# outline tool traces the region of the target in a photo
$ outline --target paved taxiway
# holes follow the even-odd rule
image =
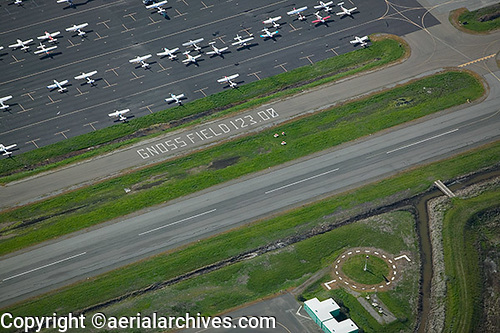
[[[18,38],[25,40],[41,35],[45,31],[61,31],[62,35],[53,56],[40,56],[18,50],[3,49],[0,58],[3,79],[0,83],[0,96],[13,95],[10,110],[2,112],[0,120],[0,143],[16,142],[21,152],[115,124],[106,114],[128,107],[135,118],[170,107],[163,100],[170,93],[185,93],[189,101],[225,89],[215,80],[225,75],[240,73],[239,82],[246,83],[353,50],[349,41],[353,35],[363,35],[375,32],[386,32],[403,35],[419,29],[418,25],[408,23],[414,21],[429,27],[438,22],[414,0],[395,0],[390,3],[382,0],[360,0],[355,2],[360,11],[352,17],[333,17],[328,26],[311,24],[312,17],[303,23],[287,16],[286,12],[296,4],[291,1],[196,1],[192,0],[173,2],[170,6],[168,20],[145,9],[140,1],[109,1],[95,0],[72,8],[52,2],[45,3],[27,2],[23,7],[3,6],[5,10],[0,12],[0,38],[8,44]],[[199,65],[188,65],[155,56],[164,47],[180,47],[178,58],[183,59],[181,44],[191,39],[204,38],[204,47],[212,40],[220,47],[229,45],[237,33],[243,36],[251,32],[256,36],[251,49],[238,50],[232,45],[224,57],[203,55]],[[280,34],[275,40],[264,40],[258,36],[265,18],[282,15]],[[95,87],[73,80],[82,71],[87,71],[98,70]],[[137,68],[128,62],[137,55],[153,54],[150,69]],[[64,31],[66,27],[88,21],[87,33],[84,39]],[[67,92],[61,94],[56,91],[49,92],[46,86],[54,80],[71,80]],[[307,13],[312,14],[315,1],[302,2],[310,7]]]

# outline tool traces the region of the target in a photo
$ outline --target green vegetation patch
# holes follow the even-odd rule
[[[156,135],[163,134],[168,130],[208,120],[212,118],[254,107],[278,98],[291,95],[316,86],[337,80],[341,78],[388,64],[402,58],[408,50],[404,44],[393,39],[387,38],[376,41],[374,37],[372,45],[368,48],[361,49],[328,59],[274,76],[241,86],[237,89],[231,89],[175,107],[146,116],[132,119],[125,123],[118,124],[96,131],[17,155],[10,159],[3,159],[0,168],[1,182],[5,183],[43,171],[108,152],[128,144],[134,143],[148,135]]]
[[[250,173],[269,168],[376,132],[477,98],[484,93],[484,88],[476,78],[464,72],[446,72],[410,83],[379,94],[280,125],[279,130],[287,133],[287,146],[281,146],[280,141],[272,136],[278,129],[274,128],[253,135],[238,139],[174,160],[166,162],[37,203],[0,214],[0,235],[4,237],[0,242],[0,255],[40,242],[91,226],[141,209],[168,201]],[[230,160],[235,163],[223,168],[209,168],[213,163],[221,160]],[[394,106],[401,96],[413,101],[409,106]],[[126,195],[124,188],[133,189]]]
[[[461,10],[457,20],[459,25],[466,30],[470,30],[478,32],[483,32],[492,31],[500,28],[500,4],[496,4],[473,11],[469,11],[465,9]]]
[[[484,285],[482,263],[480,251],[484,237],[488,240],[491,230],[483,232],[478,224],[485,221],[477,217],[490,210],[499,209],[500,188],[497,188],[470,199],[453,199],[452,206],[446,213],[443,223],[443,238],[445,265],[445,270],[447,278],[447,291],[445,325],[445,332],[472,332],[483,324],[483,299]]]
[[[366,255],[356,255],[348,258],[342,265],[342,270],[349,278],[358,283],[369,285],[377,284],[382,282],[386,282],[386,279],[390,271],[388,264],[382,259],[372,255],[364,256]],[[365,268],[365,263],[366,265],[366,271]]]

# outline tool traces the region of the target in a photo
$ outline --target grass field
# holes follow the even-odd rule
[[[450,19],[454,24],[464,30],[468,30],[476,32],[487,32],[497,30],[500,26],[500,4],[496,4],[473,11],[469,11],[465,8],[459,9],[455,13],[451,12]]]
[[[386,197],[401,198],[423,191],[431,186],[434,179],[450,179],[469,172],[498,163],[497,156],[500,156],[500,142],[481,149],[461,155],[451,159],[413,170],[345,194],[333,197],[286,213],[269,220],[265,220],[218,235],[175,251],[154,257],[76,284],[9,308],[3,310],[20,315],[39,315],[54,312],[65,313],[90,306],[174,277],[210,264],[296,234],[305,232],[316,226],[336,221],[331,213],[351,210],[360,205],[367,207],[382,204]],[[399,306],[412,308],[408,301],[409,297],[406,295],[396,299]],[[354,242],[350,242],[347,234],[342,241],[342,247],[356,246]],[[392,253],[399,249],[389,247],[390,242],[381,247]],[[380,228],[381,223],[371,223],[371,228]],[[363,239],[364,246],[373,246]],[[340,253],[333,253],[329,260]]]
[[[355,282],[367,285],[373,285],[378,283],[385,282],[384,276],[389,276],[389,265],[383,260],[375,256],[370,256],[367,260],[365,255],[356,255],[347,259],[342,266],[342,271],[351,279]],[[366,261],[366,271],[364,270],[365,266],[365,259]]]
[[[1,234],[5,238],[0,241],[0,255],[9,252],[97,224],[141,209],[168,201],[250,173],[278,165],[399,124],[463,103],[468,99],[473,100],[484,94],[484,87],[475,77],[463,72],[448,72],[426,78],[353,102],[279,126],[280,131],[288,132],[286,150],[272,135],[277,129],[269,129],[257,134],[216,146],[194,154],[154,166],[38,203],[26,206],[0,214]],[[214,162],[229,159],[237,162],[220,170],[208,167]],[[126,195],[123,188],[135,189]]]
[[[474,223],[478,221],[475,217],[479,214],[490,209],[500,207],[500,188],[498,188],[469,199],[454,199],[452,208],[447,211],[443,223],[443,238],[445,265],[445,269],[447,277],[447,291],[445,325],[445,332],[475,332],[482,323],[483,301],[482,297],[484,281],[483,282],[482,262],[478,250],[481,245],[482,234],[490,234],[491,230],[480,230]]]
[[[186,103],[181,107],[176,107],[139,118],[135,118],[123,124],[117,124],[104,129],[92,132],[18,155],[11,159],[3,159],[0,165],[0,183],[4,183],[28,176],[57,167],[102,154],[143,139],[148,135],[152,136],[162,134],[171,129],[208,120],[216,117],[254,107],[273,100],[294,94],[306,89],[337,80],[341,78],[388,64],[399,60],[409,51],[406,45],[401,41],[383,37],[378,39],[374,36],[372,45],[368,48],[361,49],[328,59],[284,73],[255,82],[243,85],[236,89],[230,89],[192,102]]]

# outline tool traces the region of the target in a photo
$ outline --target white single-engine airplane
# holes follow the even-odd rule
[[[318,13],[320,12],[316,12],[314,15],[316,16],[316,20],[314,20],[311,22],[317,24],[322,23],[326,25],[328,19],[332,17],[330,15],[328,16],[323,17]]]
[[[38,54],[45,53],[47,55],[49,55],[50,51],[51,51],[57,48],[57,46],[56,45],[49,47],[45,47],[40,41],[40,45],[36,48],[40,49],[36,51],[35,50],[34,54]]]
[[[188,47],[189,46],[193,46],[194,50],[200,52],[202,48],[198,45],[196,45],[204,40],[204,38],[200,38],[193,41],[194,40],[191,40],[187,42],[182,44],[182,46]]]
[[[240,75],[238,74],[234,74],[230,76],[225,76],[222,78],[217,80],[217,82],[222,83],[228,83],[229,87],[234,88],[236,88],[237,84],[236,82],[232,81],[234,79],[238,77]]]
[[[283,17],[280,16],[276,16],[278,17],[270,18],[268,19],[263,21],[263,24],[270,24],[275,28],[277,28],[281,25],[277,22]]]
[[[237,41],[232,43],[233,46],[237,45],[239,47],[243,47],[248,46],[248,42],[254,39],[255,38],[251,35],[247,36],[249,37],[244,38],[238,35],[235,35],[237,36],[233,39]]]
[[[80,29],[82,29],[87,26],[88,26],[88,23],[83,23],[79,25],[74,25],[65,29],[66,31],[71,32],[78,32],[78,36],[83,36],[87,33],[84,31]]]
[[[144,61],[148,59],[153,56],[150,54],[142,56],[138,56],[135,58],[128,61],[131,63],[138,64],[140,63],[142,68],[148,68],[149,66],[149,64]]]
[[[293,16],[291,15],[296,15],[298,16],[298,20],[302,21],[306,19],[306,16],[301,13],[306,10],[307,10],[308,7],[306,6],[302,7],[297,9],[295,8],[294,7],[292,11],[287,12],[287,15]]]
[[[8,96],[0,98],[0,109],[4,110],[9,108],[9,105],[3,103],[6,102],[8,100],[9,100],[13,97],[11,96]]]
[[[27,51],[29,48],[28,44],[29,45],[32,41],[33,43],[33,39],[28,39],[30,40],[23,41],[19,39],[17,39],[17,43],[10,45],[9,46],[9,47],[14,48],[20,48],[25,51]]]
[[[177,58],[177,55],[176,57],[175,52],[179,50],[179,48],[175,48],[170,50],[166,48],[163,48],[164,51],[156,54],[158,55],[156,56],[162,56],[160,57],[167,56],[168,56],[170,60],[173,60]]]
[[[49,33],[47,30],[46,32],[45,30],[44,35],[37,37],[37,39],[42,40],[48,40],[48,42],[55,42],[58,40],[55,38],[54,37],[60,34],[60,31],[55,32],[53,33]]]
[[[341,2],[337,4],[340,7],[341,11],[336,13],[337,16],[345,16],[347,15],[352,17],[352,15],[357,9],[357,7],[354,7],[350,9],[343,7],[344,2]]]
[[[197,59],[202,56],[200,55],[192,56],[188,53],[190,53],[190,51],[187,51],[183,53],[186,57],[187,58],[181,61],[186,64],[193,63],[197,64]]]
[[[162,1],[160,2],[159,2],[146,6],[146,9],[157,9],[157,13],[158,13],[164,16],[166,15],[166,8],[165,10],[162,6],[166,4],[167,4],[168,1]]]
[[[320,1],[319,0],[319,4],[314,6],[315,9],[319,9],[320,10],[324,9],[325,11],[329,12],[333,9],[329,6],[334,6],[334,2],[332,1],[327,2],[327,3]]]
[[[69,82],[68,80],[64,80],[60,82],[56,81],[58,80],[53,80],[54,84],[48,85],[47,88],[51,90],[58,88],[58,92],[62,93],[68,89],[63,86],[65,85]]]
[[[355,36],[354,37],[355,39],[350,41],[350,43],[354,45],[359,44],[361,45],[359,46],[366,47],[368,45],[367,42],[368,40],[369,42],[369,38],[368,36],[364,36],[360,38],[361,37]]]
[[[73,0],[57,0],[57,3],[66,3],[70,6],[74,6]]]
[[[186,98],[184,94],[175,95],[175,94],[170,93],[170,95],[171,97],[165,99],[166,102],[170,104],[170,103],[175,102],[180,105],[182,104],[182,99],[184,99]]]
[[[0,144],[0,152],[4,153],[1,155],[5,156],[9,156],[10,157],[12,153],[9,150],[16,147],[17,145],[18,144],[14,144],[7,146],[2,145],[4,144]]]
[[[19,6],[22,6],[23,5],[22,0],[16,0],[12,3],[17,5]]]
[[[261,29],[263,30],[261,31],[265,33],[259,36],[265,39],[271,38],[274,39],[274,36],[278,34],[278,30],[273,31],[269,31],[267,28],[263,28],[265,29]]]
[[[124,123],[127,119],[127,116],[125,116],[123,115],[131,110],[129,109],[123,109],[125,110],[116,111],[107,115],[110,117],[118,117],[118,121],[124,121]]]
[[[218,55],[222,57],[223,57],[223,53],[228,49],[228,47],[218,48],[214,45],[215,43],[215,41],[211,42],[208,44],[211,46],[212,50],[207,52],[208,55]]]
[[[86,83],[93,85],[92,84],[96,81],[90,77],[98,72],[96,71],[91,71],[93,72],[86,73],[82,72],[81,75],[74,77],[77,80],[86,79],[87,81]]]

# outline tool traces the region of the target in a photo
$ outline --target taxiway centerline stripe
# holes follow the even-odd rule
[[[433,139],[449,134],[450,134],[459,130],[458,128],[455,129],[451,130],[444,133],[439,134],[432,137],[415,142],[398,148],[388,151],[387,150],[386,154],[394,153],[393,152],[407,148]]]
[[[205,215],[213,212],[217,210],[215,209],[214,209],[189,217],[183,219],[157,228],[138,234],[139,236],[153,232],[179,223],[184,222],[191,219]]]
[[[331,170],[303,179],[280,187],[272,190],[266,191],[265,194],[268,194],[285,188],[301,183],[318,177],[334,172],[339,170],[339,168],[338,168]]]
[[[86,252],[82,252],[82,253],[63,259],[57,261],[43,266],[37,267],[39,268],[32,269],[22,273],[14,275],[10,277],[3,279],[2,282],[21,276],[38,270],[57,264],[62,262],[70,260],[83,255],[87,253]]]

